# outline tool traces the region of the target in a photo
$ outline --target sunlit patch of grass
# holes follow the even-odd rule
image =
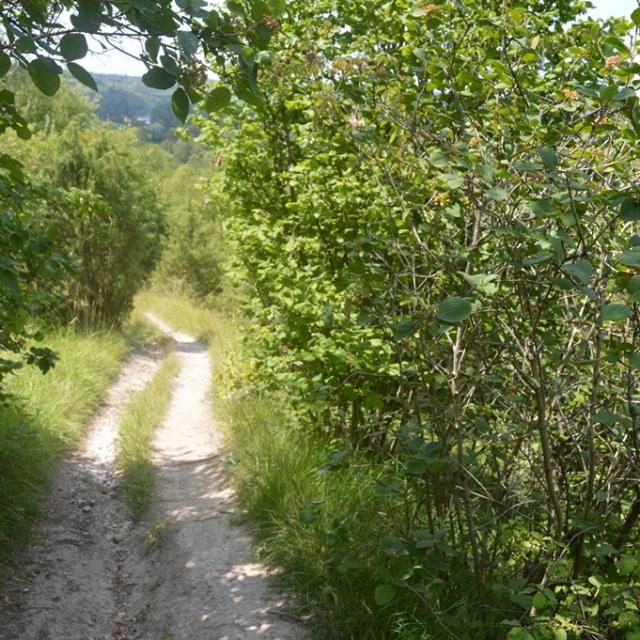
[[[0,555],[5,557],[17,551],[27,542],[34,518],[38,513],[40,503],[48,488],[51,472],[60,457],[77,446],[89,419],[100,403],[119,369],[121,361],[130,348],[123,335],[113,332],[82,333],[69,330],[58,330],[47,335],[44,343],[58,353],[60,359],[55,367],[45,375],[33,367],[25,367],[8,379],[4,390],[9,396],[4,405],[0,405]]]
[[[162,422],[170,404],[173,379],[180,369],[180,360],[176,354],[171,354],[165,360],[152,380],[144,389],[133,396],[126,408],[119,430],[117,463],[123,474],[121,487],[131,506],[134,519],[138,519],[143,515],[152,493],[154,475],[151,457],[153,433]]]

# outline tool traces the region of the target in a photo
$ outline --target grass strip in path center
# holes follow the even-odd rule
[[[141,391],[134,395],[127,406],[119,429],[117,465],[123,474],[121,487],[131,507],[134,520],[138,520],[143,514],[150,499],[153,488],[153,465],[151,461],[152,441],[155,430],[160,426],[170,405],[174,378],[180,369],[180,360],[174,352],[167,357],[150,383]]]

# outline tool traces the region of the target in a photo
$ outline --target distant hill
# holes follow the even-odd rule
[[[159,142],[167,138],[170,132],[182,123],[173,114],[171,106],[171,90],[164,91],[150,88],[144,85],[140,78],[128,76],[111,74],[93,74],[99,89],[97,115],[102,119],[122,124],[129,123],[142,129],[145,135],[150,141]]]

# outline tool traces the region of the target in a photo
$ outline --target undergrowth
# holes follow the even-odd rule
[[[257,553],[262,561],[274,569],[282,586],[296,596],[301,613],[310,615],[315,624],[314,637],[380,640],[387,638],[401,638],[408,640],[432,640],[447,637],[434,617],[431,629],[425,627],[429,606],[409,591],[398,594],[390,606],[379,606],[374,594],[382,579],[394,579],[386,574],[397,533],[397,522],[409,517],[401,500],[384,491],[384,487],[403,482],[402,475],[388,468],[383,479],[375,462],[356,451],[344,457],[338,442],[330,449],[311,433],[302,430],[284,394],[257,391],[246,374],[252,369],[238,339],[236,322],[215,311],[204,309],[182,297],[151,291],[138,296],[137,307],[151,311],[176,329],[207,340],[214,361],[215,415],[224,426],[228,452],[229,470],[246,523],[254,531]]]
[[[131,507],[134,519],[139,519],[144,513],[153,489],[153,464],[150,458],[154,431],[161,423],[168,409],[171,399],[172,382],[180,367],[179,358],[175,353],[167,357],[150,383],[133,397],[127,406],[119,430],[117,463],[123,474],[121,487]]]
[[[60,359],[56,366],[45,375],[33,367],[25,367],[7,379],[4,387],[7,397],[0,407],[0,557],[6,558],[21,549],[28,540],[33,521],[38,513],[40,503],[48,488],[51,471],[59,458],[78,444],[88,420],[100,403],[109,385],[118,371],[121,361],[128,351],[128,342],[123,334],[105,331],[89,333],[60,330],[46,335],[46,344],[58,353]]]

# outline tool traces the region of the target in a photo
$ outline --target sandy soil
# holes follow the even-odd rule
[[[126,364],[103,409],[91,425],[84,448],[61,466],[40,532],[21,569],[2,594],[6,604],[0,612],[0,639],[7,640],[302,640],[308,637],[305,627],[288,613],[287,603],[272,585],[265,569],[252,558],[249,532],[235,524],[233,494],[225,479],[221,453],[221,436],[209,412],[211,368],[205,345],[175,331],[151,315],[149,319],[174,339],[182,362],[168,414],[154,442],[157,476],[153,503],[146,520],[134,527],[117,492],[117,477],[113,470],[114,443],[118,420],[129,393],[144,386],[158,366],[151,357],[136,356]]]

